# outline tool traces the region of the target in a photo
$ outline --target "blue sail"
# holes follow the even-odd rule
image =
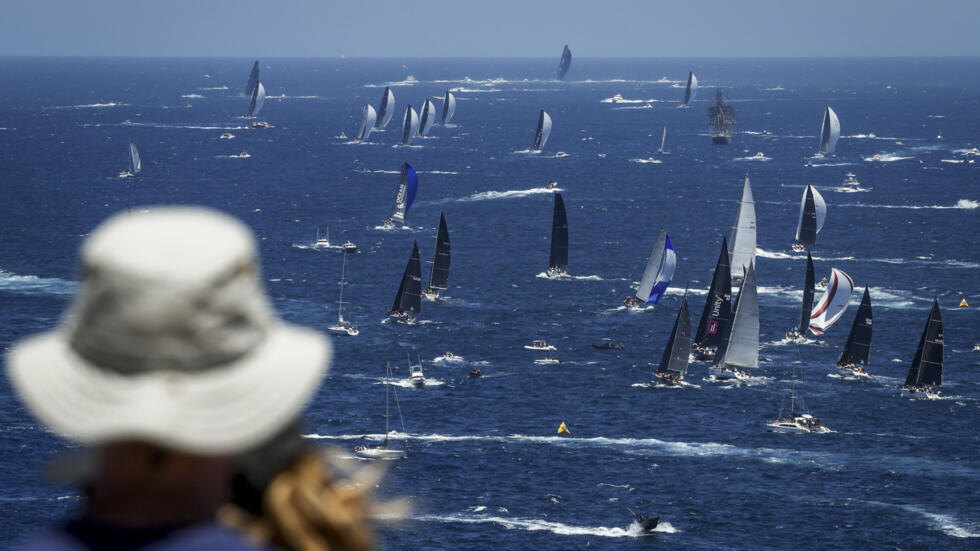
[[[666,236],[663,252],[659,266],[650,294],[646,301],[649,304],[656,304],[662,298],[670,284],[676,267],[676,255],[669,236]]]

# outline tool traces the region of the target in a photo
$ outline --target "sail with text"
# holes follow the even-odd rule
[[[938,300],[934,300],[927,322],[905,381],[904,388],[910,390],[926,390],[930,388],[936,389],[942,386],[942,377],[944,353],[943,325]]]
[[[572,55],[568,45],[564,45],[562,54],[556,76],[556,80],[563,80],[567,73],[570,67],[572,59]]]
[[[676,254],[668,234],[662,228],[649,258],[641,280],[636,291],[636,297],[639,301],[649,304],[656,304],[663,296],[670,284],[676,267]]]
[[[729,328],[729,322],[731,315],[731,298],[732,288],[727,239],[723,238],[711,285],[707,294],[705,304],[695,337],[695,345],[700,348],[715,347],[720,345]]]
[[[390,215],[389,220],[394,223],[403,223],[415,199],[419,184],[417,172],[407,163],[403,163],[400,176],[395,199]]]
[[[754,263],[748,266],[737,300],[730,332],[726,341],[719,346],[719,351],[715,358],[715,366],[719,368],[731,367],[758,368],[759,341],[760,327],[757,288]]]
[[[540,112],[533,144],[530,149],[533,151],[540,151],[545,145],[550,135],[552,127],[552,121],[550,116],[543,108]]]

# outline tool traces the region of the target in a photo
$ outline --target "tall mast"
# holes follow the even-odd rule
[[[386,360],[386,379],[385,383],[386,393],[386,411],[385,416],[386,422],[385,435],[383,443],[383,446],[387,446],[388,437],[389,431],[389,420],[390,416],[389,407],[389,387],[391,383],[390,377],[391,371],[390,366],[390,362]]]
[[[338,312],[338,322],[342,324],[344,321],[342,314],[342,307],[343,301],[342,301],[344,285],[345,281],[345,274],[346,258],[347,254],[346,249],[343,254],[342,273],[340,283],[340,289],[338,305],[339,305]]]

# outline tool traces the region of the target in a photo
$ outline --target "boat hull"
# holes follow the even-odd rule
[[[370,447],[363,447],[354,449],[354,453],[358,456],[366,459],[389,460],[394,460],[406,457],[406,452],[403,450],[399,450],[390,448]]]
[[[743,372],[725,369],[718,369],[713,367],[709,369],[709,373],[715,380],[744,380],[748,378],[748,375]]]
[[[728,145],[731,143],[731,139],[729,136],[721,135],[712,135],[712,144],[717,145]]]

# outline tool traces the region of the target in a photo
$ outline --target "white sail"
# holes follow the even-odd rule
[[[725,353],[724,360],[718,364],[746,368],[758,368],[760,322],[759,315],[757,290],[754,263],[748,266],[739,294],[730,337]]]
[[[250,107],[247,116],[252,117],[257,117],[264,104],[266,93],[262,83],[258,82],[256,89],[250,101]]]
[[[362,141],[366,141],[375,127],[377,115],[375,109],[370,104],[366,104],[362,111],[362,121],[356,139]]]
[[[823,119],[821,134],[821,138],[819,154],[832,154],[835,150],[837,142],[840,137],[840,123],[838,117],[831,107],[828,106],[825,111],[825,115]]]
[[[129,144],[131,165],[130,166],[130,171],[133,175],[138,174],[141,170],[141,159],[138,151],[134,143],[130,141]]]
[[[660,153],[665,153],[664,149],[667,132],[666,126],[664,126],[663,129],[661,145],[658,151]]]
[[[823,295],[811,312],[810,331],[816,335],[821,335],[839,320],[846,310],[854,290],[854,282],[848,274],[836,268],[832,268],[831,275]]]
[[[754,205],[754,201],[748,176],[746,175],[743,188],[739,211],[728,240],[732,278],[740,278],[744,277],[747,266],[754,263],[756,251],[756,217]]]
[[[442,113],[442,118],[440,124],[445,125],[449,123],[455,113],[456,107],[456,98],[451,92],[447,91],[445,95]]]
[[[537,151],[543,149],[550,135],[552,127],[552,121],[550,115],[542,109],[539,114],[539,119],[534,142],[531,149]]]
[[[420,114],[420,121],[418,130],[419,136],[426,136],[431,128],[433,127],[436,121],[436,112],[434,106],[430,100],[426,99],[422,107]]]
[[[796,236],[797,241],[801,241],[801,233],[803,229],[803,224],[806,206],[807,189],[812,193],[814,205],[816,228],[815,233],[818,234],[824,225],[827,211],[826,203],[821,194],[812,186],[808,185],[804,190],[803,196],[801,199],[801,203]]]
[[[395,107],[395,99],[390,87],[386,87],[380,107],[379,115],[376,124],[376,129],[382,130],[386,127],[393,116]]]
[[[636,297],[645,303],[654,304],[663,296],[672,279],[676,266],[676,255],[666,231],[661,229],[649,258],[642,277],[636,292]]]
[[[403,122],[403,131],[401,143],[407,144],[411,138],[417,134],[419,126],[419,117],[417,112],[410,105],[407,106]]]

